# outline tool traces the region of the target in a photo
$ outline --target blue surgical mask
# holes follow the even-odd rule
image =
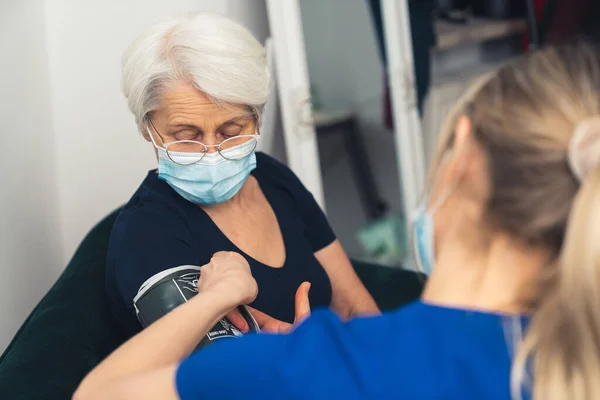
[[[198,154],[182,153],[176,153],[170,152],[170,157],[163,148],[158,148],[159,164],[158,168],[159,178],[167,182],[180,196],[193,203],[200,205],[212,205],[224,202],[229,200],[238,193],[250,174],[257,167],[255,152],[241,159],[236,159],[235,154],[239,152],[248,152],[242,147],[249,145],[254,146],[254,144],[244,144],[225,150],[229,159],[224,158],[219,152],[205,154],[199,162],[186,165],[185,159],[189,157],[198,157]],[[172,160],[179,162],[178,158],[182,159],[180,164]]]
[[[447,199],[452,191],[448,191],[430,208],[428,207],[429,203],[427,196],[417,209],[413,217],[413,250],[419,271],[429,275],[432,271],[435,263],[434,220],[433,215],[437,210]]]
[[[419,271],[429,275],[433,269],[434,261],[434,227],[433,216],[427,211],[427,199],[416,210],[413,220],[413,250]]]

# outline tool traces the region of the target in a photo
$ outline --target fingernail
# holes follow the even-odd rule
[[[311,283],[309,282],[307,286],[306,284],[306,293],[307,293],[309,292],[311,287]]]

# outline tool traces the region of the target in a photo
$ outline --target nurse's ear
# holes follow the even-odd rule
[[[472,121],[466,116],[461,116],[458,120],[455,128],[454,137],[448,157],[446,169],[444,177],[446,186],[455,187],[461,186],[459,191],[472,200],[484,203],[489,193],[489,181],[487,157],[484,150],[479,144],[474,134]]]
[[[460,181],[464,178],[465,172],[468,167],[470,154],[474,147],[474,141],[472,133],[472,125],[471,121],[468,117],[463,115],[458,120],[454,132],[452,143],[446,154],[442,163],[444,166],[444,184],[452,187],[457,186]]]

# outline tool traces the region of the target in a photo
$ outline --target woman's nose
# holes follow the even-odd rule
[[[215,134],[205,134],[203,138],[203,142],[207,147],[207,153],[213,153],[218,151],[218,144],[219,144]]]

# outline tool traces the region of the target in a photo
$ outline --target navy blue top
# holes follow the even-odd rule
[[[286,260],[282,268],[272,268],[250,257],[233,244],[202,209],[179,196],[167,183],[159,179],[155,171],[150,171],[137,191],[118,216],[111,235],[107,259],[106,278],[107,293],[115,315],[131,335],[140,330],[141,326],[135,318],[133,299],[144,281],[155,274],[168,268],[186,265],[201,266],[208,263],[213,254],[219,251],[234,251],[244,255],[248,261],[259,288],[259,294],[252,306],[278,319],[292,323],[294,318],[294,299],[297,288],[304,280],[312,283],[309,296],[312,307],[329,306],[333,294],[327,274],[313,254],[335,241],[335,236],[324,214],[311,194],[289,168],[263,153],[257,153],[257,168],[252,172],[276,216],[280,227],[286,252]]]
[[[323,310],[315,313],[292,333],[287,335],[251,334],[236,340],[222,341],[199,351],[180,364],[176,378],[177,391],[182,400],[218,399],[345,399],[408,399],[413,400],[444,399],[510,400],[510,386],[511,352],[509,348],[511,322],[516,318],[523,326],[527,324],[527,318],[440,307],[415,302],[399,310],[376,317],[355,319],[344,324],[333,313]]]

